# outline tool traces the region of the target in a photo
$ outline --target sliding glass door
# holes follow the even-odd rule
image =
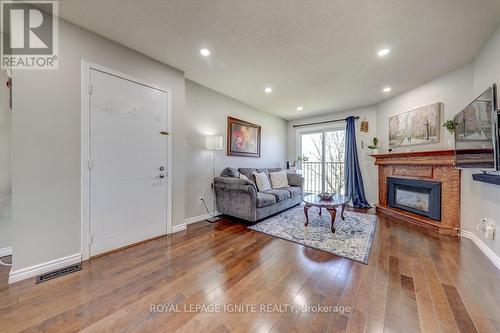
[[[300,155],[307,157],[307,161],[303,161],[300,165],[304,179],[304,191],[308,193],[333,192],[344,194],[344,164],[345,142],[345,130],[341,129],[330,129],[321,131],[302,133],[300,135]]]

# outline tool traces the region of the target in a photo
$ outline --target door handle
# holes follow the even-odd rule
[[[167,131],[160,131],[159,133],[162,135],[167,135],[167,136],[171,134]]]
[[[159,178],[165,178],[165,174],[161,174],[160,173]]]

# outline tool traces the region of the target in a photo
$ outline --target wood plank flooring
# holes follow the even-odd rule
[[[214,224],[202,222],[191,225],[185,231],[85,262],[82,271],[37,285],[32,279],[11,285],[6,284],[6,267],[0,269],[0,332],[284,332],[500,332],[500,273],[471,241],[427,234],[380,216],[368,265],[359,264],[337,256],[249,230],[244,223],[227,220]],[[351,311],[326,312],[303,311],[303,304],[342,307]],[[223,305],[256,307],[257,311],[237,312],[221,311],[207,312]],[[260,305],[278,305],[293,304],[296,311],[262,311]],[[177,305],[177,311],[154,312],[151,306]]]

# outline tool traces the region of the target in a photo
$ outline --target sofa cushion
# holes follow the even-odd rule
[[[274,195],[266,193],[261,192],[257,192],[257,208],[259,208],[271,205],[276,203],[276,198]]]
[[[265,193],[271,194],[275,196],[277,201],[282,201],[287,199],[291,197],[291,192],[286,189],[273,189],[265,191]]]
[[[300,188],[302,180],[302,176],[298,174],[292,173],[287,173],[288,183],[291,186],[299,186]]]
[[[292,197],[294,196],[298,196],[302,194],[301,188],[297,186],[289,186],[291,187],[283,188],[289,191]]]
[[[278,172],[284,170],[280,168],[263,168],[261,169],[257,169],[258,172],[264,172],[268,173],[273,172]]]
[[[254,173],[257,172],[257,169],[253,168],[239,168],[238,171],[242,174],[246,176],[249,180],[255,183],[255,180]]]

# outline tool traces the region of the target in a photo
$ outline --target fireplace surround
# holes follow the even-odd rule
[[[441,151],[407,152],[371,155],[375,158],[375,163],[378,167],[379,202],[376,206],[377,213],[386,215],[400,222],[418,226],[440,234],[457,236],[460,228],[460,170],[455,167],[454,150],[439,150]],[[413,181],[422,181],[431,186],[430,190],[424,188],[418,193],[411,193],[405,185],[413,183]],[[440,189],[440,204],[439,215],[434,211],[434,215],[428,212],[433,208],[437,211],[427,199],[434,199]],[[397,188],[401,195],[398,202],[395,188],[389,188],[389,183],[392,178],[404,183]],[[434,194],[431,193],[434,188]]]

